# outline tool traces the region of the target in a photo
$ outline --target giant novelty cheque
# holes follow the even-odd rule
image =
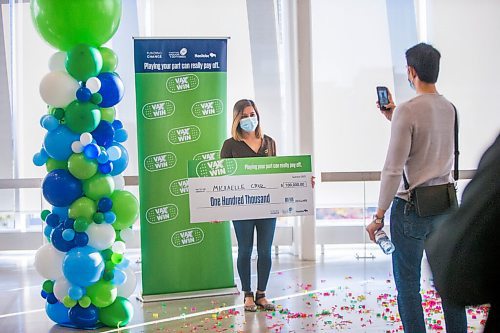
[[[311,180],[311,156],[281,156],[279,157],[270,157],[227,159],[204,161],[189,161],[188,166],[189,185],[190,219],[191,223],[218,221],[305,215],[313,215],[314,209],[313,194]]]

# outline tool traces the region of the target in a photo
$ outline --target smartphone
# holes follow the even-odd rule
[[[383,86],[377,86],[376,88],[377,92],[378,102],[380,106],[380,109],[385,111],[389,109],[385,108],[385,105],[389,104],[389,95],[388,88]]]

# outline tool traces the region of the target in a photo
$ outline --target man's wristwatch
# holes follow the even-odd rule
[[[378,217],[375,213],[373,216],[373,222],[377,224],[383,224],[384,222],[384,216],[380,217]]]

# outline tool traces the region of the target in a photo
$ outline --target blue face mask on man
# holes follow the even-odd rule
[[[242,118],[239,123],[241,128],[246,132],[254,132],[258,124],[258,120],[256,116],[254,116],[252,117]]]

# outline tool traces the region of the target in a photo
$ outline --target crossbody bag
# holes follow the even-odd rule
[[[454,183],[446,183],[448,184],[416,187],[410,191],[410,204],[413,205],[418,216],[423,217],[427,217],[442,214],[449,210],[449,209],[458,207],[458,204],[455,185]],[[454,136],[454,179],[458,180],[459,176],[458,161],[459,152],[458,145],[458,126],[457,111],[454,105],[452,103],[455,113]],[[403,178],[406,191],[411,187],[403,170]]]

